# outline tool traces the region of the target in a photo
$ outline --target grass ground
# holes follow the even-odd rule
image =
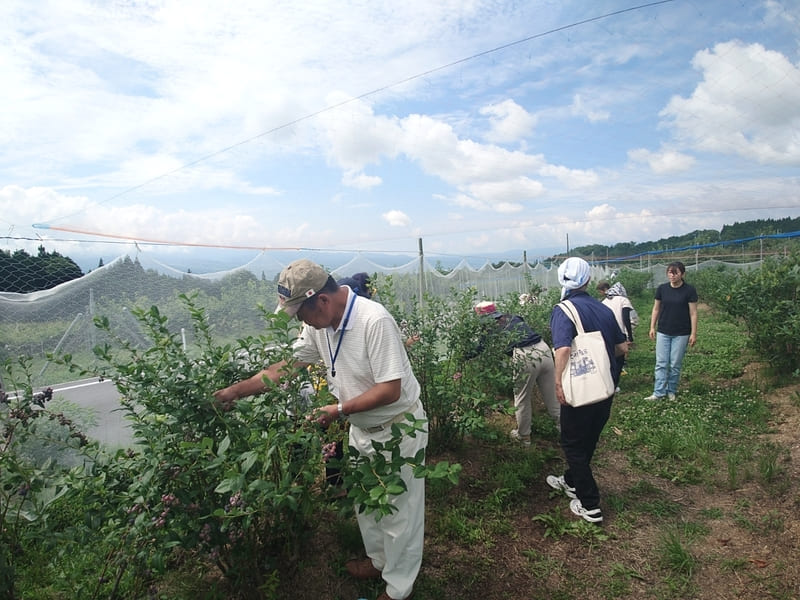
[[[724,600],[797,600],[800,596],[800,458],[800,384],[778,386],[767,380],[762,367],[746,351],[742,334],[724,319],[701,306],[698,345],[688,352],[678,400],[654,403],[643,400],[652,391],[653,347],[642,325],[593,464],[602,495],[604,525],[594,526],[571,515],[566,498],[550,489],[544,480],[548,473],[562,473],[563,463],[556,430],[538,401],[531,448],[516,446],[506,437],[514,419],[504,414],[491,414],[489,434],[467,440],[462,447],[428,460],[458,462],[464,467],[457,486],[432,481],[427,487],[425,556],[417,582],[415,600],[444,600],[479,597],[485,600],[669,599]],[[319,516],[319,524],[301,558],[278,575],[274,597],[296,600],[374,600],[384,591],[380,583],[354,582],[343,569],[347,559],[363,556],[355,519],[332,503]],[[185,600],[239,599],[210,567],[188,560],[159,585],[150,598]],[[649,314],[646,306],[637,306],[641,315]]]
[[[506,438],[514,419],[500,414],[492,416],[490,436],[468,440],[462,448],[430,459],[458,462],[464,467],[458,486],[428,485],[425,558],[416,586],[415,600],[440,600],[480,596],[483,600],[672,599],[721,600],[800,599],[800,489],[800,384],[773,388],[743,347],[744,340],[735,328],[702,307],[698,345],[688,353],[678,401],[657,403],[643,401],[652,390],[653,342],[638,339],[593,464],[603,499],[604,525],[594,526],[571,515],[566,498],[550,489],[543,480],[548,473],[561,473],[563,464],[556,431],[539,404],[532,448],[517,447]],[[333,504],[320,518],[320,525],[307,552],[291,571],[282,574],[277,597],[298,599],[374,600],[383,590],[380,583],[355,582],[344,573],[345,560],[363,556],[354,518],[340,515]],[[181,597],[226,598],[224,584],[216,580],[197,587],[185,581]],[[645,324],[637,333],[646,338]]]
[[[565,498],[551,491],[543,480],[548,472],[560,473],[562,463],[555,436],[541,435],[533,450],[518,449],[503,440],[475,442],[457,453],[464,470],[456,490],[429,488],[427,507],[426,552],[415,598],[433,600],[476,596],[486,600],[549,599],[666,599],[731,600],[800,598],[800,526],[796,517],[800,502],[798,491],[800,451],[797,434],[800,423],[799,386],[774,391],[769,397],[770,429],[754,437],[749,450],[715,452],[694,483],[675,481],[634,464],[628,451],[603,442],[595,461],[595,471],[603,496],[604,524],[601,528],[576,519],[570,512]],[[343,572],[343,561],[360,555],[356,528],[328,514],[315,546],[290,583],[294,598],[376,599],[382,588],[353,582]],[[511,427],[507,419],[497,418],[498,431]],[[641,401],[623,393],[617,403]],[[626,436],[611,425],[607,436]]]

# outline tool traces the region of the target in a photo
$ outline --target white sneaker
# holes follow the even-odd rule
[[[570,501],[570,508],[573,513],[581,517],[585,520],[592,523],[599,523],[603,521],[602,511],[599,507],[594,509],[588,510],[584,508],[580,500],[576,498]]]
[[[672,401],[676,400],[676,394],[672,393],[668,393],[667,396],[668,400]]]
[[[557,490],[562,491],[571,499],[576,499],[577,497],[575,488],[568,485],[565,480],[564,476],[547,475],[546,480],[547,484],[551,487]]]
[[[655,401],[662,400],[666,397],[664,396],[660,396],[653,394],[645,398],[646,401]]]

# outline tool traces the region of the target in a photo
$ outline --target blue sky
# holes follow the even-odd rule
[[[98,242],[151,242],[216,246],[415,252],[421,236],[427,253],[470,256],[524,248],[531,257],[586,244],[651,240],[753,219],[800,216],[800,0],[675,0],[650,4],[624,0],[489,0],[195,1],[4,0],[0,7],[0,248],[34,248],[40,242],[67,255],[114,256],[121,252]]]

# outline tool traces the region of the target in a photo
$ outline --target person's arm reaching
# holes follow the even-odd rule
[[[215,399],[224,410],[230,410],[238,399],[263,393],[267,388],[266,380],[276,383],[289,372],[286,369],[287,365],[287,361],[280,361],[273,364],[247,379],[242,380],[227,387],[214,392]],[[294,369],[301,369],[307,367],[309,363],[300,363],[293,363]]]
[[[396,402],[401,396],[401,379],[378,383],[373,386],[363,393],[347,401],[323,406],[318,409],[316,416],[318,421],[325,426],[340,417],[344,417],[355,413],[367,411]]]

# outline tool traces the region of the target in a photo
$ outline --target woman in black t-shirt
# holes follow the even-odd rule
[[[675,399],[680,378],[682,363],[687,347],[695,345],[697,330],[697,293],[695,288],[684,281],[685,267],[681,261],[675,261],[667,264],[666,272],[669,281],[658,286],[652,311],[649,337],[656,340],[656,358],[654,392],[647,400],[659,400],[664,398]]]

